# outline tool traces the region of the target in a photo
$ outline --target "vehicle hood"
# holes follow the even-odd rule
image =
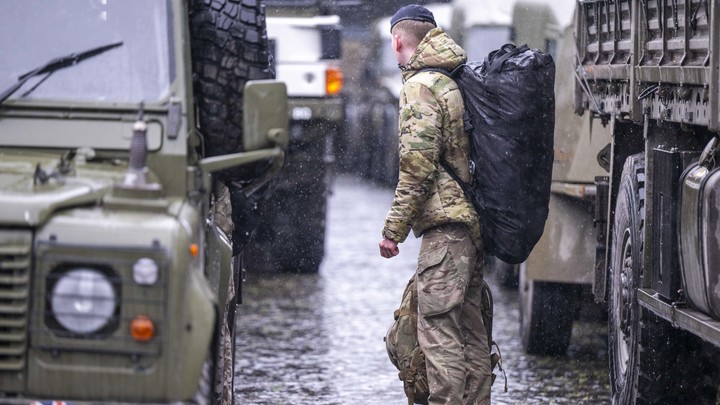
[[[54,212],[60,209],[81,205],[91,204],[101,199],[122,175],[124,168],[102,168],[97,165],[82,165],[85,167],[77,167],[67,175],[58,175],[56,169],[60,156],[36,154],[23,156],[17,155],[7,155],[0,153],[0,214],[0,225],[39,226]],[[34,173],[38,167],[50,177],[46,182],[35,181]]]

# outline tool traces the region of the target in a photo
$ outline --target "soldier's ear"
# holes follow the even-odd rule
[[[393,34],[392,35],[392,46],[394,51],[399,53],[402,46],[402,37],[397,33]]]

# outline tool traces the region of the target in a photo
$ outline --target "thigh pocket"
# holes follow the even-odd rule
[[[423,316],[430,316],[442,314],[447,312],[463,302],[467,281],[457,265],[446,245],[430,251],[423,252],[419,258],[417,279],[418,285],[418,313]]]

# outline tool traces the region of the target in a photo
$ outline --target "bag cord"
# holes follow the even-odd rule
[[[404,384],[404,390],[408,400],[408,405],[413,405],[415,396],[415,385],[421,364],[425,360],[421,350],[416,350],[411,360],[410,366],[406,370],[399,372],[398,377]]]
[[[494,303],[491,291],[488,284],[483,279],[481,293],[482,309],[482,319],[486,329],[488,344],[490,355],[491,385],[493,385],[496,377],[496,375],[493,371],[497,365],[504,376],[504,392],[508,392],[507,376],[503,367],[501,351],[499,345],[493,340],[492,333],[493,325]],[[493,353],[493,345],[498,350]]]

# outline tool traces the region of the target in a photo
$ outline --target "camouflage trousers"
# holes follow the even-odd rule
[[[481,315],[481,297],[483,252],[476,249],[465,226],[461,224],[448,224],[426,231],[422,240],[417,271],[418,305],[418,342],[426,357],[427,374],[430,393],[429,405],[444,404],[490,404],[491,377],[490,356],[486,332]]]

